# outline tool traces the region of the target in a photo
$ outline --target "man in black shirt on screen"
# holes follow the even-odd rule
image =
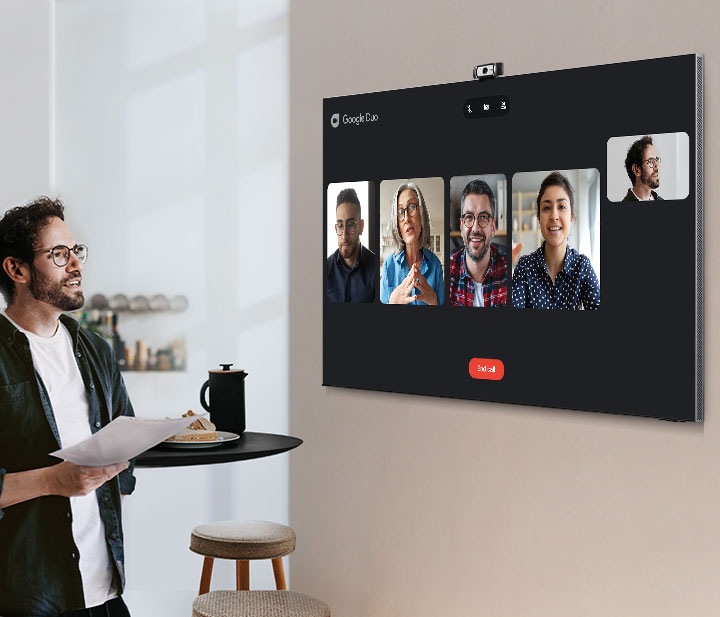
[[[364,222],[362,218],[360,201],[355,190],[347,187],[339,192],[336,203],[336,221],[334,225],[338,240],[338,249],[327,258],[327,294],[330,302],[369,303],[375,299],[375,254],[361,245],[360,237],[364,229]]]

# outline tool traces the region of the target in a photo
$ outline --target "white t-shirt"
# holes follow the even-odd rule
[[[10,320],[20,330],[25,333],[29,341],[34,366],[41,378],[48,393],[63,447],[71,446],[91,436],[89,421],[89,407],[82,378],[74,356],[71,335],[62,322],[53,336],[49,338],[40,337],[22,328]],[[79,566],[82,578],[86,609],[100,605],[117,595],[113,585],[113,572],[96,494],[95,490],[88,495],[70,498],[73,536],[80,555]]]
[[[482,283],[477,283],[479,282],[474,281],[475,291],[473,303],[473,307],[484,307],[484,302],[483,287]]]
[[[631,189],[633,193],[638,200],[639,201],[644,201],[644,200],[637,196],[633,189]],[[646,200],[655,200],[655,198],[651,193],[650,197]]]

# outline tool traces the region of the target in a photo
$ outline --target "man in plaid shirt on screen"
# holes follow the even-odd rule
[[[482,180],[476,179],[468,183],[462,192],[460,226],[464,246],[450,254],[450,288],[449,292],[450,304],[458,306],[495,307],[505,306],[507,302],[507,259],[491,241],[496,232],[495,197],[489,185]]]

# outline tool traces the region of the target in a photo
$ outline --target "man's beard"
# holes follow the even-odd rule
[[[650,173],[646,173],[644,169],[641,174],[641,179],[642,183],[652,189],[655,189],[659,187],[659,179],[654,179],[653,177],[654,171]]]
[[[344,259],[349,259],[354,255],[359,253],[360,242],[347,244],[343,244],[339,246],[339,250],[341,255]]]
[[[63,311],[72,311],[80,309],[84,304],[84,293],[80,291],[70,295],[63,285],[68,282],[75,279],[80,279],[80,274],[68,276],[63,282],[52,281],[35,268],[34,264],[31,268],[32,275],[29,285],[29,289],[34,299],[44,302],[54,307]]]
[[[468,237],[468,244],[466,244],[466,254],[470,257],[472,261],[477,262],[481,261],[485,256],[489,249],[489,244],[487,241],[487,236],[484,236],[484,243],[483,247],[476,252],[471,249],[469,245],[470,237]]]

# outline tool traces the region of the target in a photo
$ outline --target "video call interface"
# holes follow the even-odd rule
[[[703,285],[702,202],[702,56],[690,55],[328,98],[323,100],[323,353],[323,384],[329,386],[688,421],[703,421],[702,302]]]

